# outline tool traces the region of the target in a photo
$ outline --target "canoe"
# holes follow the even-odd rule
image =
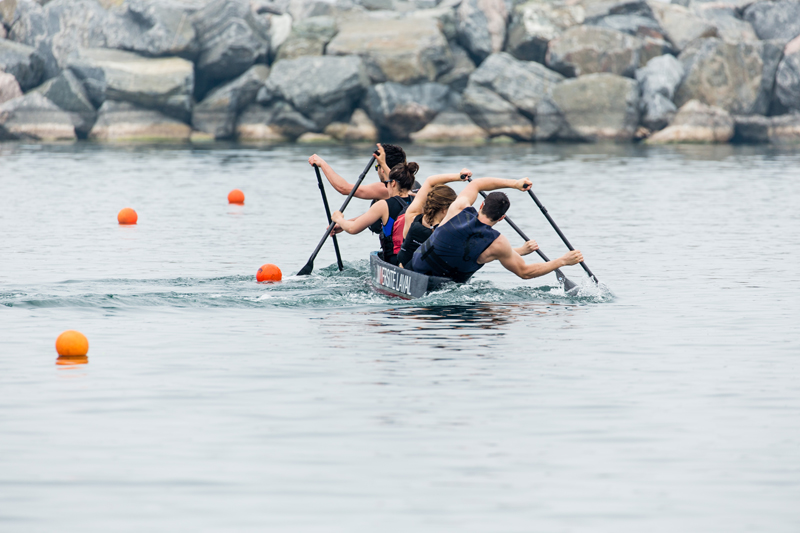
[[[408,300],[422,297],[428,292],[441,288],[444,284],[454,282],[449,278],[425,275],[393,265],[384,261],[378,256],[378,252],[370,252],[370,268],[371,272],[370,281],[372,288],[379,293]]]

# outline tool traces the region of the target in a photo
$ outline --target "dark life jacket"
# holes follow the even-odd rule
[[[382,224],[380,219],[369,226],[369,228],[373,233],[380,234],[382,230]],[[415,180],[412,190],[410,194],[413,201],[413,197],[422,186]],[[380,200],[375,199],[371,202],[370,206],[374,205],[374,204]]]
[[[411,262],[414,252],[432,235],[434,228],[428,228],[423,223],[424,214],[420,214],[413,221],[398,253],[398,264],[402,264],[406,268],[411,268]]]
[[[465,282],[484,265],[477,263],[478,257],[501,235],[498,231],[478,220],[478,213],[474,207],[468,207],[444,224],[439,226],[427,241],[415,251],[411,264],[413,270],[428,275],[447,277],[461,283]]]
[[[410,196],[405,198],[397,196],[386,199],[389,211],[389,215],[386,224],[381,223],[381,232],[379,235],[383,260],[392,264],[397,264],[397,257],[394,250],[393,230],[399,218],[403,215],[413,199]]]

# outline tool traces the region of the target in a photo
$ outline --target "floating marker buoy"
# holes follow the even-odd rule
[[[82,357],[87,355],[89,347],[88,340],[84,334],[74,330],[67,330],[60,334],[56,341],[56,350],[59,356],[66,357]]]
[[[234,189],[229,193],[228,198],[229,203],[234,204],[244,205],[245,197],[242,191],[238,189]]]
[[[124,225],[135,225],[138,220],[138,216],[135,210],[131,208],[123,208],[118,214],[118,220],[119,224]]]
[[[266,264],[259,268],[256,277],[258,282],[273,281],[280,281],[282,278],[282,272],[276,265],[272,264]]]

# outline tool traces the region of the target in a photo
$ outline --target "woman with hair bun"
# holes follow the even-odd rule
[[[465,168],[458,173],[436,175],[428,177],[418,192],[414,200],[407,210],[405,216],[403,234],[404,239],[398,255],[398,264],[402,266],[406,265],[410,268],[411,259],[415,250],[428,239],[436,227],[446,214],[449,207],[456,199],[457,195],[454,190],[445,184],[451,182],[465,180],[473,174]]]
[[[332,221],[338,224],[334,231],[344,231],[351,234],[358,234],[375,222],[380,221],[381,229],[379,236],[383,260],[392,264],[397,265],[397,257],[392,236],[394,226],[399,217],[405,212],[412,199],[409,194],[414,184],[414,177],[420,166],[414,162],[397,164],[389,172],[388,180],[383,182],[389,193],[389,197],[373,204],[367,212],[353,219],[345,220],[341,211],[336,211],[331,215]]]

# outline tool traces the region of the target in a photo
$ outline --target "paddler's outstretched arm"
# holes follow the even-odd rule
[[[505,188],[514,188],[523,191],[529,190],[532,185],[531,181],[527,177],[519,180],[497,178],[482,178],[473,180],[460,194],[450,206],[446,215],[441,224],[445,223],[462,211],[464,209],[473,205],[477,199],[479,193],[489,191]]]
[[[484,264],[498,259],[503,267],[523,279],[530,279],[544,275],[562,267],[576,264],[582,261],[583,257],[580,251],[571,251],[565,254],[560,258],[543,263],[536,263],[526,264],[524,260],[511,246],[506,236],[501,235],[479,256],[478,263]]]
[[[315,153],[309,159],[309,164],[318,166],[331,184],[340,194],[347,195],[351,192],[354,185],[348,182],[334,171],[331,166]],[[377,183],[363,184],[356,190],[355,197],[363,199],[384,199],[389,198],[389,191],[382,182],[375,182]]]
[[[346,232],[352,234],[358,234],[378,220],[387,221],[389,214],[389,210],[387,202],[383,201],[379,201],[372,205],[368,211],[360,216],[350,220],[345,220],[343,214],[339,211],[334,212],[331,216],[332,221],[334,222]]]
[[[415,218],[424,212],[424,210],[428,194],[434,187],[438,185],[456,181],[464,180],[472,176],[472,172],[465,168],[458,173],[441,174],[428,177],[423,184],[417,193],[413,201],[406,210],[405,221],[403,232],[403,237],[405,238]]]

